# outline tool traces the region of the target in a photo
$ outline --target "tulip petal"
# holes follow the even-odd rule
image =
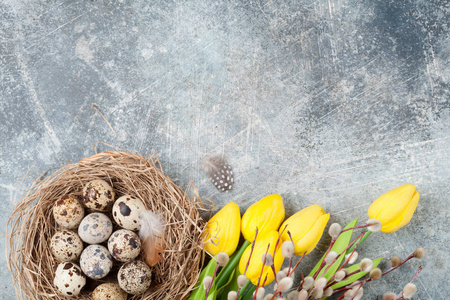
[[[281,225],[280,230],[283,230],[286,225],[288,225],[282,236],[282,240],[285,241],[290,240],[288,233],[288,230],[291,234],[295,247],[295,255],[301,255],[305,252],[309,253],[314,249],[321,237],[324,229],[329,219],[330,215],[325,213],[324,209],[319,205],[315,204],[305,208],[295,214],[289,218]]]
[[[381,231],[387,233],[391,233],[396,231],[407,224],[411,219],[417,205],[419,199],[419,195],[416,190],[414,185],[410,184],[406,184],[396,188],[384,194],[374,201],[370,206],[368,212],[370,218],[378,219],[382,223],[382,227]]]
[[[252,242],[255,236],[256,228],[258,228],[260,234],[278,229],[285,216],[284,204],[281,196],[277,194],[273,194],[263,198],[249,207],[242,217],[241,226],[242,233],[245,239]]]
[[[319,205],[315,204],[301,210],[290,217],[281,225],[280,230],[281,232],[287,224],[288,228],[283,232],[283,240],[290,240],[286,231],[290,231],[291,235],[300,238],[306,234],[314,225],[319,216],[325,214],[324,209]],[[288,224],[292,224],[291,226]]]
[[[202,235],[205,244],[204,247],[207,252],[214,256],[215,256],[220,252],[224,252],[231,256],[236,249],[239,242],[240,232],[240,221],[241,221],[239,208],[236,203],[230,202],[214,215],[208,222]]]
[[[255,244],[246,275],[255,286],[258,282],[258,279],[261,273],[261,270],[263,266],[262,258],[266,251],[269,243],[270,245],[268,252],[273,255],[277,239],[279,235],[277,231],[272,231],[262,235],[258,235]],[[239,265],[239,273],[244,274],[247,263],[250,255],[251,249],[251,244],[244,252],[240,260]],[[267,279],[264,285],[265,286],[271,283],[275,278],[272,269],[268,266],[264,266],[264,268],[261,279],[260,286],[263,286],[263,282],[266,275],[267,275]],[[274,258],[274,262],[276,273],[280,270],[284,259],[281,253],[281,241],[277,248],[277,250]]]
[[[414,213],[419,201],[420,196],[418,192],[417,191],[409,202],[406,208],[398,218],[399,221],[394,223],[393,226],[385,227],[387,228],[382,228],[381,231],[387,233],[392,233],[403,227],[409,223]]]
[[[307,255],[315,248],[321,237],[328,221],[330,217],[330,214],[326,214],[319,217],[314,224],[306,234],[301,238],[295,241],[295,254],[301,256],[305,251]]]
[[[370,218],[379,219],[384,225],[390,222],[403,212],[407,204],[415,192],[415,186],[411,184],[406,184],[385,193],[375,200],[371,205],[368,212]]]

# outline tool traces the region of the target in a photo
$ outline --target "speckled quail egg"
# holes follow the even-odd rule
[[[94,279],[100,279],[106,276],[110,271],[113,265],[113,259],[106,247],[99,245],[90,245],[84,249],[80,257],[80,265],[83,272],[87,277]]]
[[[89,244],[98,244],[103,242],[107,240],[110,236],[112,232],[113,228],[111,220],[103,213],[91,213],[84,218],[80,224],[78,230],[78,234],[83,241]]]
[[[126,300],[127,298],[127,293],[121,289],[119,285],[116,283],[105,283],[100,285],[95,288],[92,294],[92,300]]]
[[[114,232],[110,237],[108,241],[108,248],[113,257],[117,260],[123,262],[128,262],[134,260],[138,256],[140,252],[141,244],[140,240],[136,233],[132,231],[124,229],[121,229]]]
[[[77,228],[84,216],[84,209],[81,203],[77,197],[73,195],[64,195],[60,199],[56,201],[53,207],[53,215],[56,222],[59,226],[69,229],[73,229]]]
[[[76,296],[80,294],[81,289],[85,286],[86,282],[86,277],[83,275],[79,266],[71,262],[65,262],[59,264],[57,268],[55,273],[54,284],[57,289],[64,295],[69,296]]]
[[[113,206],[112,211],[113,217],[116,223],[120,226],[126,229],[135,231],[140,229],[140,225],[139,218],[140,213],[146,209],[142,201],[133,197],[129,195],[124,195],[116,200]]]
[[[120,287],[126,292],[130,294],[139,294],[144,292],[150,287],[151,281],[151,269],[143,261],[135,260],[136,261],[129,262],[123,265],[120,269],[118,273],[118,282]]]
[[[115,195],[113,188],[106,181],[102,180],[94,180],[85,185],[83,192],[83,202],[85,206],[93,210],[99,211],[103,212],[110,211],[114,203],[114,199]]]
[[[68,262],[77,260],[83,250],[83,243],[81,239],[77,233],[70,231],[66,230],[62,230],[57,232],[53,235],[51,239],[50,246],[51,251],[57,260],[61,262]]]

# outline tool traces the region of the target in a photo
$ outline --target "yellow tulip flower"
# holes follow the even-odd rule
[[[274,194],[265,197],[253,204],[247,209],[242,218],[241,225],[242,233],[245,239],[251,242],[254,240],[255,236],[256,228],[258,228],[258,235],[263,235],[268,232],[273,231],[278,229],[285,216],[285,210],[281,195]]]
[[[271,244],[267,253],[273,255],[279,233],[276,231],[271,231],[257,236],[254,249],[250,261],[249,266],[245,275],[255,285],[257,285],[263,265],[263,261],[262,260],[266,252],[269,243]],[[245,250],[239,262],[239,270],[241,274],[244,274],[251,251],[251,244]],[[276,272],[280,271],[284,258],[281,252],[281,248],[282,242],[280,241],[277,247],[277,250],[274,259],[274,264]],[[266,275],[267,275],[267,279],[264,285],[265,286],[271,283],[275,278],[272,270],[270,266],[265,266],[261,277],[260,286],[263,286],[263,282]]]
[[[382,195],[371,204],[368,211],[369,218],[379,220],[382,225],[381,231],[387,233],[392,233],[396,231],[409,223],[418,204],[419,198],[420,196],[413,184],[406,184],[396,188]]]
[[[204,247],[207,252],[214,256],[221,252],[226,252],[230,257],[234,252],[238,246],[240,235],[240,225],[241,219],[239,207],[236,203],[230,202],[219,211],[209,220],[203,233],[202,232],[203,242],[205,243]]]
[[[282,240],[286,241],[290,240],[289,236],[287,232],[290,231],[295,247],[295,254],[298,255],[308,254],[314,249],[321,237],[328,221],[330,217],[330,214],[326,214],[323,208],[319,205],[315,204],[301,210],[289,218],[281,225],[280,230],[281,231],[287,226],[282,235]]]

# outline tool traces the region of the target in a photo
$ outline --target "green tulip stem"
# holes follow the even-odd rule
[[[252,298],[253,293],[256,291],[256,286],[252,284],[251,285],[244,294],[242,298],[242,300],[248,300],[248,299]]]
[[[239,250],[233,255],[227,264],[222,270],[219,274],[216,281],[216,285],[217,289],[220,289],[226,283],[237,264],[238,264],[243,253],[250,244],[250,242],[246,240],[245,240],[243,244]]]
[[[246,285],[238,290],[237,299],[242,299],[242,298],[245,293],[245,291],[250,284],[250,280],[248,280],[246,284]],[[242,294],[239,293],[242,292]]]

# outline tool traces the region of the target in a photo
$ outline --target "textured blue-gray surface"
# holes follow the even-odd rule
[[[422,196],[411,224],[391,235],[378,234],[366,242],[360,255],[372,257],[399,255],[405,257],[419,245],[428,249],[426,258],[407,265],[384,280],[366,285],[364,299],[373,299],[387,291],[399,292],[420,264],[425,268],[417,280],[419,299],[448,299],[449,194],[450,166],[449,22],[450,6],[449,1],[364,1],[360,0],[276,1],[76,1],[0,0],[0,196],[0,233],[4,234],[20,179],[29,171],[31,176],[93,154],[96,142],[99,150],[109,149],[103,142],[122,148],[134,149],[144,154],[157,153],[168,173],[184,188],[193,179],[201,195],[215,201],[218,208],[228,201],[239,202],[242,212],[260,197],[279,192],[284,198],[288,215],[310,204],[318,203],[331,213],[331,221],[345,223],[356,217],[366,220],[368,204],[385,191],[408,182],[414,183]],[[224,155],[234,168],[236,183],[233,192],[222,194],[217,192],[200,169],[201,160],[212,154]],[[0,299],[15,299],[11,276],[5,266],[4,247],[0,245]],[[307,273],[330,239],[324,236],[319,246],[301,267]],[[94,108],[93,103],[104,114],[113,131]],[[388,268],[388,259],[381,267]]]

